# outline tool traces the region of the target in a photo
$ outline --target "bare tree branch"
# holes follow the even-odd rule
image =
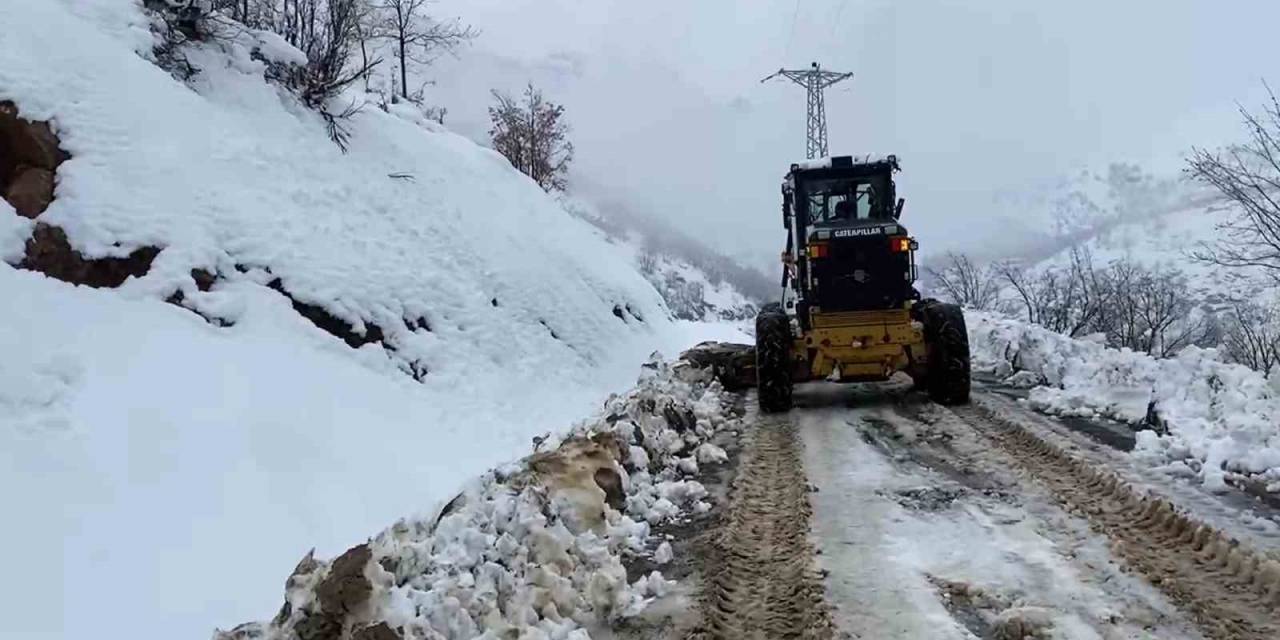
[[[371,28],[372,37],[385,39],[391,42],[396,49],[399,68],[399,86],[401,97],[409,100],[408,65],[410,61],[425,65],[431,64],[440,54],[454,54],[461,47],[479,35],[472,26],[464,24],[458,19],[438,19],[430,16],[427,9],[433,0],[372,0],[378,16]]]
[[[1248,140],[1219,151],[1212,151],[1196,148],[1188,160],[1188,172],[1198,180],[1213,187],[1235,205],[1235,216],[1219,224],[1220,240],[1204,244],[1192,254],[1196,258],[1224,266],[1261,268],[1280,282],[1280,101],[1268,86],[1270,99],[1260,116],[1241,107],[1240,111],[1248,134]]]

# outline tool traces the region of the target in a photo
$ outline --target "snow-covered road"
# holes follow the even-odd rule
[[[805,408],[796,413],[809,480],[819,489],[810,498],[814,507],[813,528],[838,630],[857,638],[1020,638],[1038,629],[1065,638],[1196,638],[1201,637],[1157,590],[1118,569],[1102,539],[1090,532],[1087,522],[1062,511],[1044,491],[1023,481],[986,448],[979,435],[963,421],[939,419],[945,411],[892,388],[819,385],[801,394]]]
[[[1130,638],[1275,638],[1280,628],[1280,576],[1273,529],[1242,512],[1247,504],[1139,473],[1124,454],[991,392],[976,390],[973,405],[949,409],[935,405],[897,380],[879,385],[808,384],[797,388],[795,410],[780,416],[761,416],[749,409],[735,471],[723,479],[726,498],[676,551],[692,556],[686,598],[698,612],[667,614],[662,622],[646,625],[633,637],[994,639],[1015,638],[1113,639]],[[808,537],[788,534],[808,519]],[[812,554],[797,562],[797,552]]]

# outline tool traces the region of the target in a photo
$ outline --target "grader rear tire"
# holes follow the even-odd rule
[[[963,312],[959,305],[932,302],[926,303],[922,311],[926,343],[929,352],[928,367],[924,385],[931,400],[943,405],[960,405],[969,403],[971,380],[969,342]]]
[[[789,318],[778,303],[765,306],[756,318],[756,366],[759,408],[763,413],[785,412],[792,407],[791,349],[792,339]]]

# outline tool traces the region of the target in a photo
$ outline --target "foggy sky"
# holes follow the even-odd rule
[[[922,1],[864,0],[739,1],[721,0],[441,0],[436,12],[460,16],[483,33],[457,60],[441,60],[430,72],[438,84],[428,88],[428,99],[449,107],[447,125],[481,140],[485,137],[489,88],[515,91],[531,80],[567,109],[578,151],[573,175],[577,189],[671,221],[721,252],[770,269],[782,243],[778,187],[788,164],[804,155],[804,91],[781,80],[761,85],[760,79],[781,67],[798,68],[816,60],[828,69],[854,72],[854,78],[827,91],[831,154],[897,153],[903,161],[898,190],[908,199],[904,220],[929,252],[1018,243],[1006,216],[1023,212],[994,211],[992,194],[1117,160],[1135,161],[1162,171],[1178,171],[1182,153],[1191,145],[1215,146],[1239,135],[1236,102],[1254,106],[1262,99],[1264,78],[1280,83],[1275,71],[1280,3],[1261,0],[1210,2],[1206,0],[1029,2],[1025,0]]]

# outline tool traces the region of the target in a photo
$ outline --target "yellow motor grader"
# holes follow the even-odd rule
[[[833,157],[791,165],[783,184],[783,221],[788,233],[784,255],[783,300],[766,305],[756,317],[755,370],[760,408],[769,413],[791,408],[793,383],[821,379],[849,382],[886,380],[898,371],[906,372],[935,401],[944,404],[966,403],[970,392],[969,346],[963,313],[958,306],[922,298],[915,288],[917,242],[899,221],[905,200],[897,197],[893,176],[899,169],[898,159],[893,155],[876,158]]]

